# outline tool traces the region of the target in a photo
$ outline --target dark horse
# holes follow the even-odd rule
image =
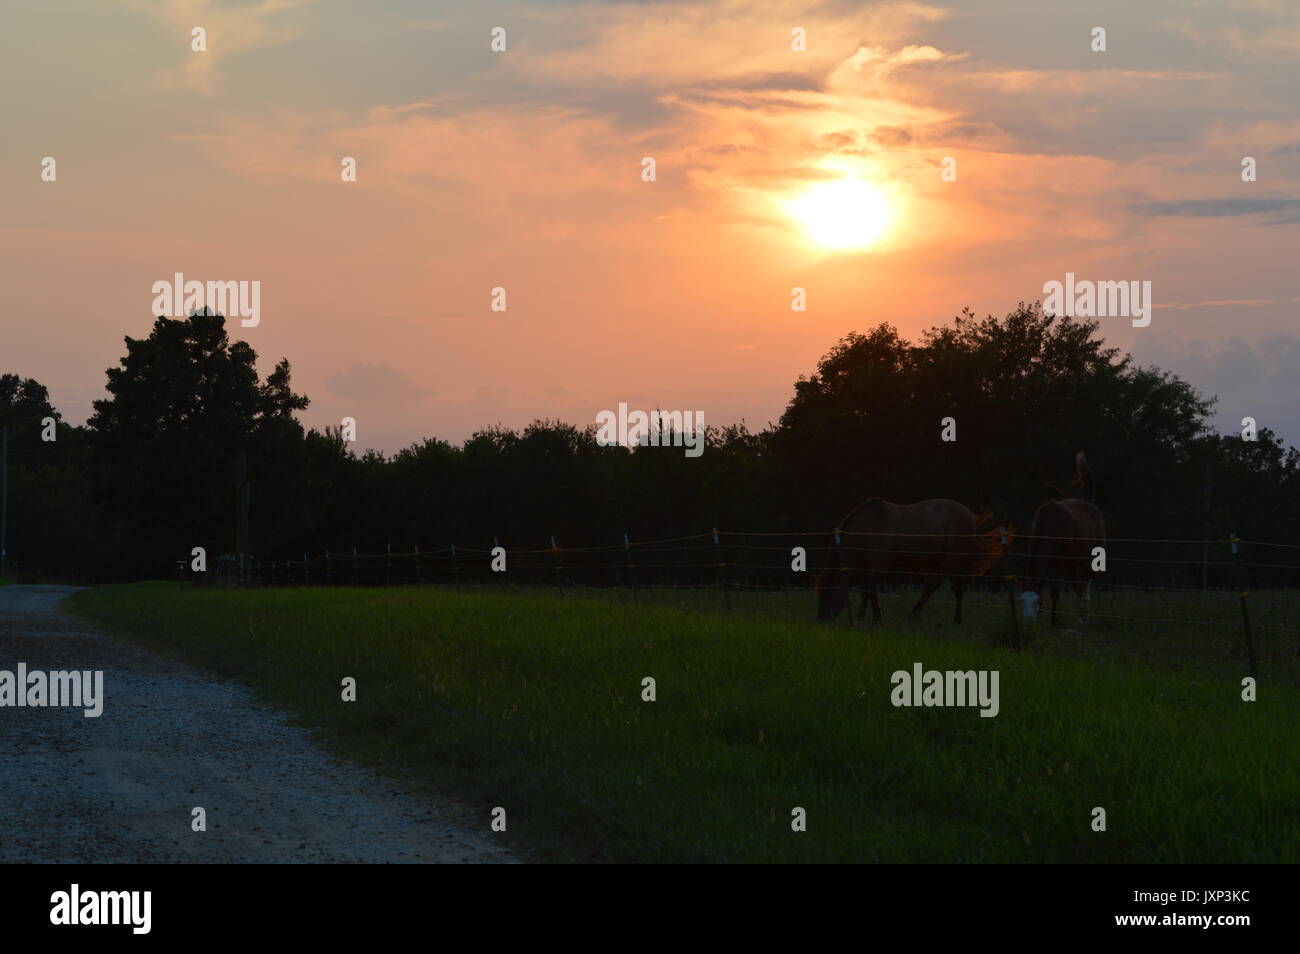
[[[1026,618],[1036,618],[1044,584],[1048,585],[1052,601],[1051,624],[1056,625],[1061,583],[1072,584],[1080,600],[1079,623],[1086,621],[1089,609],[1094,547],[1105,546],[1106,536],[1104,516],[1095,503],[1095,486],[1083,452],[1076,453],[1076,471],[1072,483],[1080,486],[1086,499],[1072,498],[1045,503],[1036,510],[1028,540],[1026,577],[1022,582],[1021,598]]]
[[[854,585],[861,590],[862,604],[857,620],[864,621],[869,597],[875,622],[882,620],[877,591],[879,580],[887,576],[919,575],[923,583],[922,593],[911,614],[916,617],[946,576],[949,580],[956,598],[955,623],[961,623],[962,598],[967,577],[985,573],[1001,552],[994,534],[977,535],[977,517],[963,505],[949,499],[932,499],[906,506],[874,497],[855,507],[840,523],[841,542],[830,549],[826,568],[818,581],[818,621],[830,621],[851,604],[850,591]]]

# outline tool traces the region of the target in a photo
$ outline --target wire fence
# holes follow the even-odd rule
[[[780,595],[805,618],[816,601],[811,592],[824,570],[841,570],[846,587],[861,589],[861,567],[873,559],[888,567],[893,556],[906,552],[908,570],[877,575],[875,589],[894,617],[917,598],[908,588],[960,580],[964,608],[997,616],[1010,644],[1021,647],[1027,625],[1016,597],[1031,568],[1031,550],[1051,549],[1053,573],[1038,572],[1045,620],[1052,586],[1060,589],[1062,610],[1072,620],[1082,579],[1091,579],[1089,623],[1133,633],[1175,628],[1168,637],[1185,645],[1201,640],[1239,656],[1253,675],[1264,658],[1294,676],[1300,672],[1300,544],[1240,540],[1234,535],[1208,539],[1112,538],[1080,548],[1049,546],[1072,538],[1027,535],[999,528],[954,546],[952,535],[844,531],[770,532],[719,530],[649,540],[566,547],[551,536],[543,545],[513,547],[499,537],[480,546],[406,547],[373,552],[326,550],[300,558],[250,563],[246,576],[253,583],[270,586],[504,585],[553,587],[555,591],[621,591],[637,601],[691,591],[727,610],[770,604]],[[950,561],[954,554],[974,560],[988,553],[979,541],[992,535],[1005,545],[987,572],[959,572]],[[957,601],[941,589],[926,605],[954,607]],[[1104,546],[1105,568],[1097,571],[1094,544]],[[219,560],[218,572],[232,572],[232,557]]]
[[[945,566],[936,570],[910,569],[906,576],[964,577],[976,582],[1009,575],[1023,576],[1032,541],[1078,541],[1074,538],[1008,533],[997,571],[965,573],[948,569],[954,557],[987,555],[978,545],[953,547],[953,535],[850,531],[762,532],[714,530],[697,534],[644,541],[623,540],[615,544],[562,547],[551,537],[548,546],[512,547],[497,538],[489,545],[394,549],[391,544],[382,552],[324,550],[315,555],[253,564],[252,578],[261,583],[379,585],[494,580],[498,573],[515,582],[546,582],[564,586],[748,586],[809,587],[834,554],[843,557],[843,569],[851,570],[877,554],[884,563],[901,554],[913,566],[930,557]],[[1104,547],[1105,569],[1091,575],[1096,583],[1114,588],[1193,592],[1236,591],[1249,584],[1300,588],[1300,545],[1250,541],[1229,536],[1215,539],[1163,539],[1117,538],[1086,542]],[[1050,558],[1054,564],[1092,563],[1097,559],[1090,553],[1054,552]],[[1077,575],[1044,578],[1063,586],[1077,583]],[[929,537],[946,544],[930,550],[923,543]],[[1137,555],[1136,547],[1159,548],[1153,555]]]

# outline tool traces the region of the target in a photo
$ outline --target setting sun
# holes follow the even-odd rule
[[[874,244],[881,238],[890,222],[889,204],[879,188],[857,179],[842,179],[817,185],[787,203],[787,211],[802,226],[808,237],[821,246],[833,249],[864,248]]]

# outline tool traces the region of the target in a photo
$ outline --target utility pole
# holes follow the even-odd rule
[[[0,577],[5,576],[7,569],[7,513],[8,427],[0,427]]]

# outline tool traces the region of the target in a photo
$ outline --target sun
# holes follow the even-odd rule
[[[892,218],[889,203],[881,189],[860,179],[846,178],[819,184],[785,203],[787,214],[797,221],[811,240],[824,248],[841,250],[867,248],[877,243],[884,235]]]

